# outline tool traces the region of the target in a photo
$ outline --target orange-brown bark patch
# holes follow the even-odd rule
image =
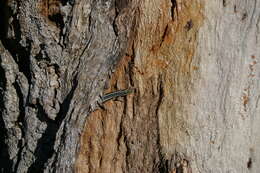
[[[189,96],[193,94],[192,85],[194,80],[198,77],[200,68],[199,57],[195,57],[198,41],[197,35],[203,21],[203,14],[202,16],[203,5],[198,1],[178,0],[173,9],[170,1],[153,0],[155,1],[144,0],[139,7],[140,21],[136,36],[129,55],[122,58],[118,65],[116,72],[112,76],[110,81],[109,88],[104,92],[109,92],[130,87],[136,87],[136,92],[125,97],[110,101],[104,104],[106,111],[100,110],[92,113],[87,120],[84,134],[82,136],[82,146],[76,166],[78,168],[77,172],[133,172],[161,172],[158,170],[166,170],[169,172],[179,170],[178,166],[170,168],[163,164],[165,160],[170,161],[177,157],[175,152],[182,153],[180,157],[185,155],[181,151],[176,149],[177,144],[181,142],[185,136],[190,133],[185,120],[189,110],[183,105],[189,105]],[[188,173],[192,172],[188,165],[190,163],[187,158],[180,158],[182,169],[186,169]],[[79,168],[82,163],[87,167],[86,171]]]

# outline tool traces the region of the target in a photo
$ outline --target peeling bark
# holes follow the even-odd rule
[[[118,100],[112,100],[105,104],[105,110],[98,110],[90,114],[85,125],[85,131],[82,136],[80,153],[77,159],[75,172],[112,172],[138,172],[197,173],[250,172],[259,172],[259,134],[255,133],[259,130],[259,77],[258,60],[260,56],[258,36],[259,36],[259,1],[193,1],[179,0],[175,1],[143,0],[139,6],[140,18],[136,36],[132,45],[111,78],[108,92],[130,87],[136,87],[136,92]]]

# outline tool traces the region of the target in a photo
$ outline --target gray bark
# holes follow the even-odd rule
[[[181,148],[185,145],[187,155],[189,155],[191,160],[197,159],[192,164],[193,172],[211,172],[218,173],[227,172],[256,173],[260,172],[260,135],[259,131],[260,127],[259,90],[260,92],[260,70],[259,66],[260,54],[260,44],[259,40],[260,32],[259,24],[260,20],[260,0],[248,1],[233,0],[229,1],[214,1],[210,3],[205,3],[205,11],[206,17],[204,24],[199,33],[199,38],[197,52],[195,58],[200,59],[200,76],[198,81],[194,83],[196,95],[191,93],[189,111],[189,117],[186,121],[190,123],[191,135]]]
[[[99,97],[102,93],[106,81],[113,70],[115,65],[124,53],[135,24],[135,2],[124,0],[83,0],[65,0],[61,1],[55,0],[27,0],[23,1],[15,0],[1,1],[0,5],[1,9],[0,19],[1,23],[0,61],[1,85],[1,122],[0,168],[1,172],[71,172],[78,147],[78,140],[84,125],[85,119],[90,112],[96,109]]]

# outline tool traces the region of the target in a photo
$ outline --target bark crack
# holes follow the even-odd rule
[[[30,62],[30,58],[31,42],[27,40],[28,41],[26,47],[25,47],[20,44],[21,38],[21,29],[20,24],[18,20],[17,11],[15,14],[13,11],[8,5],[7,3],[1,2],[0,5],[3,9],[0,9],[1,10],[0,15],[1,26],[2,26],[0,30],[0,39],[5,49],[9,51],[9,52],[12,56],[17,64],[19,68],[19,71],[23,73],[27,78],[28,82],[31,83]],[[14,36],[9,38],[7,37],[8,33],[8,29],[9,30],[12,25],[14,35],[12,35]],[[12,19],[12,21],[11,26],[9,26],[10,19]],[[18,1],[18,3],[18,8],[20,5]]]
[[[163,43],[165,40],[165,39],[169,33],[169,28],[168,24],[167,24],[164,30],[164,32],[162,36],[161,42],[160,43],[160,47],[161,47]]]
[[[170,0],[171,4],[171,17],[174,22],[175,18],[177,19],[178,17],[178,5],[177,0]],[[176,13],[176,17],[175,15]]]
[[[159,82],[159,97],[158,101],[156,105],[157,105],[156,110],[156,115],[158,118],[158,112],[160,107],[162,103],[162,101],[164,97],[164,85],[163,87],[164,83],[163,85],[162,75],[159,75],[159,80],[158,78]]]
[[[43,107],[38,101],[37,106],[37,108],[39,112],[38,115],[38,119],[39,119],[43,122],[47,122],[47,127],[41,138],[39,139],[37,143],[37,147],[34,154],[36,158],[35,162],[30,166],[29,171],[30,172],[36,172],[40,171],[44,169],[48,160],[52,157],[55,152],[54,146],[57,133],[61,127],[61,125],[69,110],[72,98],[76,89],[78,84],[77,79],[77,73],[73,80],[73,84],[71,89],[69,93],[61,105],[59,113],[57,115],[56,120],[52,120],[48,118],[48,116],[45,112]],[[57,160],[57,154],[52,165],[54,167],[55,164]],[[63,134],[65,134],[64,128],[63,126]],[[60,140],[64,140],[65,136]],[[65,141],[61,141],[62,144]]]
[[[14,167],[15,170],[18,171],[18,167],[22,157],[23,146],[23,138],[25,137],[24,128],[23,130],[24,126],[25,111],[25,107],[26,103],[24,103],[24,96],[19,85],[17,81],[15,81],[15,83],[13,85],[16,91],[18,99],[19,99],[19,114],[17,122],[18,125],[21,130],[22,134],[22,136],[18,143],[18,149],[19,149],[17,153],[17,161],[15,166]]]
[[[8,151],[8,147],[5,141],[7,137],[7,130],[5,127],[4,118],[3,120],[4,106],[4,99],[3,101],[4,96],[4,92],[6,88],[6,83],[5,72],[2,66],[1,67],[2,61],[1,57],[0,60],[0,116],[1,114],[0,119],[0,164],[1,162],[0,170],[6,172],[12,172],[11,170],[13,163],[14,162],[10,159]]]

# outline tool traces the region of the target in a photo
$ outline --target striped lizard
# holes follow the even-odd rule
[[[104,103],[109,100],[119,97],[125,96],[135,91],[135,89],[133,88],[128,88],[130,89],[119,90],[114,92],[108,93],[102,96],[101,97],[102,103]]]

